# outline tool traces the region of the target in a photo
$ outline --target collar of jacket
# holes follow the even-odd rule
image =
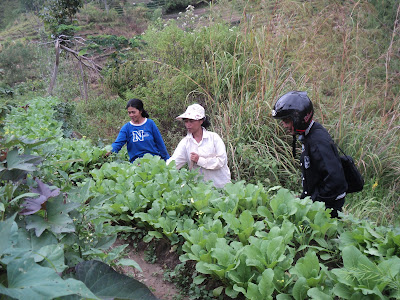
[[[209,138],[210,133],[203,127],[202,126],[203,131],[203,135],[202,139],[206,139]],[[193,138],[193,137],[192,133],[187,133],[186,139],[187,138]]]

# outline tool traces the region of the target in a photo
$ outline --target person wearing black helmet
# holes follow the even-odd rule
[[[300,198],[304,198],[309,195],[313,201],[321,201],[325,203],[326,208],[332,209],[331,214],[332,217],[338,217],[338,211],[342,211],[346,196],[347,184],[337,149],[330,135],[324,127],[313,119],[314,112],[312,103],[306,92],[298,91],[291,91],[280,97],[277,101],[272,112],[273,117],[281,120],[284,128],[293,135],[293,156],[296,156],[295,149],[296,135],[299,135],[299,139],[302,144],[302,151],[300,159],[300,163],[302,172],[302,183],[303,191]]]

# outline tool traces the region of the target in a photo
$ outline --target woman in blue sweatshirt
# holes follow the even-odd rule
[[[147,153],[160,156],[162,159],[166,160],[170,157],[167,150],[159,130],[153,120],[149,119],[148,113],[144,110],[142,101],[138,99],[132,99],[128,101],[126,108],[131,121],[125,124],[121,129],[118,136],[112,146],[112,152],[118,153],[123,146],[127,143],[127,149],[131,164],[136,159],[141,157]]]

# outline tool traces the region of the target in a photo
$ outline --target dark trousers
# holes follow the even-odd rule
[[[325,205],[327,209],[328,208],[332,209],[331,213],[331,217],[333,218],[337,218],[338,216],[338,211],[342,211],[342,208],[345,202],[345,196],[344,198],[336,200],[325,201]]]

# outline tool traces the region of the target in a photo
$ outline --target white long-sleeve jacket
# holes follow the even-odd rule
[[[229,168],[227,164],[227,158],[226,149],[224,143],[218,134],[213,132],[208,131],[203,127],[203,138],[199,143],[194,139],[191,133],[188,133],[186,137],[181,140],[171,157],[167,161],[167,165],[174,159],[177,169],[179,169],[187,163],[190,169],[194,168],[198,168],[199,173],[203,175],[205,181],[212,180],[215,186],[221,188],[227,183],[231,181],[231,176]],[[197,163],[190,161],[190,152],[194,152],[199,155],[199,159]]]

